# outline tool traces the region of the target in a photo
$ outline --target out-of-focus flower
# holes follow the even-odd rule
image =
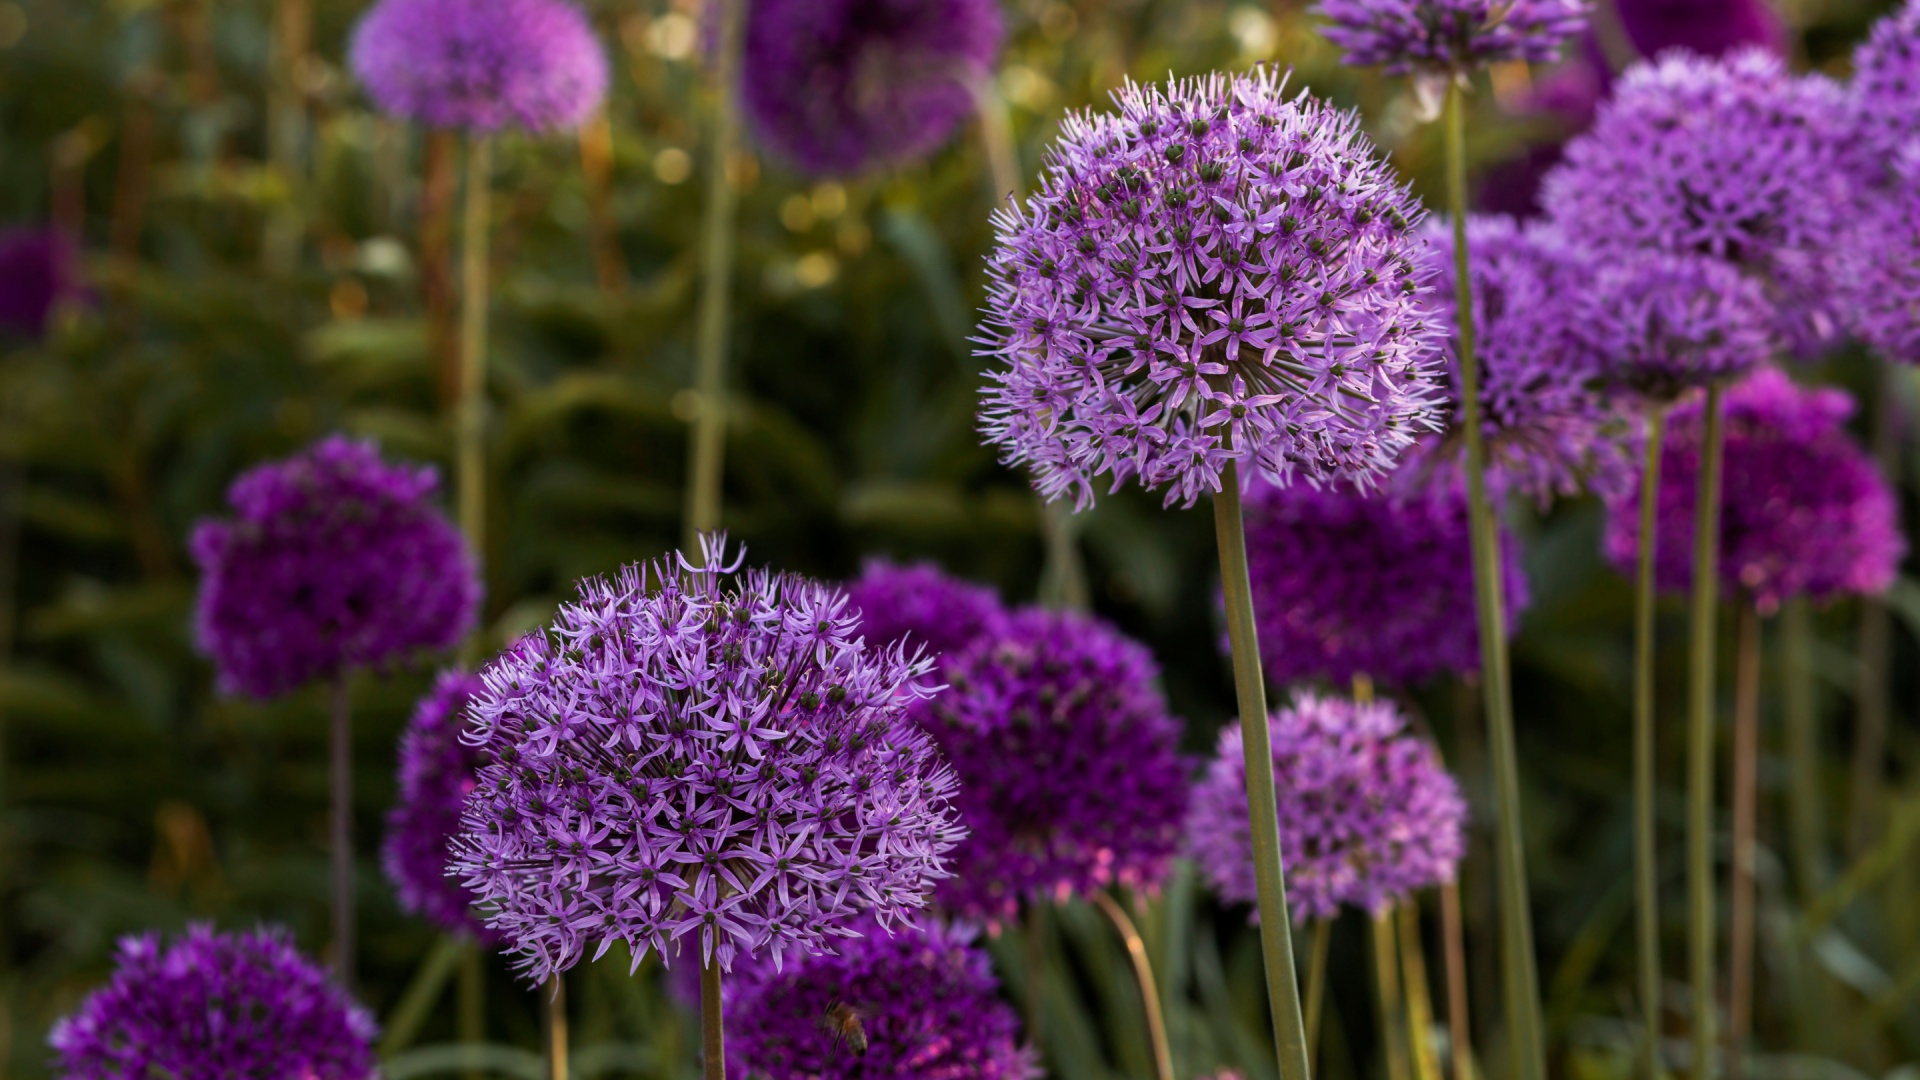
[[[1891,585],[1906,549],[1893,494],[1870,460],[1842,428],[1854,405],[1842,390],[1801,388],[1776,369],[1764,368],[1727,391],[1720,569],[1725,589],[1746,595],[1765,614],[1797,594],[1817,599],[1882,592]],[[1698,398],[1675,408],[1661,462],[1657,526],[1662,537],[1691,535],[1704,426]],[[1612,502],[1606,545],[1611,559],[1621,568],[1633,567],[1637,550],[1638,492]],[[1656,549],[1656,583],[1664,590],[1688,589],[1693,574],[1691,544],[1662,542]]]
[[[1450,881],[1464,850],[1465,800],[1429,744],[1405,732],[1405,721],[1394,705],[1303,693],[1272,718],[1272,751],[1277,783],[1280,842],[1295,921],[1333,917],[1343,904],[1376,914],[1420,889]],[[1236,723],[1222,731],[1215,757],[1195,792],[1187,823],[1188,845],[1201,870],[1222,898],[1231,902],[1252,901],[1256,895],[1241,727]]]
[[[1889,360],[1910,364],[1920,363],[1920,138],[1898,154],[1887,171],[1893,182],[1861,193],[1861,209],[1849,225],[1839,251],[1836,274],[1842,309],[1854,334]]]
[[[1880,172],[1904,156],[1906,145],[1920,139],[1920,111],[1914,104],[1920,101],[1920,0],[1910,0],[1874,25],[1868,37],[1856,48],[1853,59],[1854,73],[1849,89],[1852,118],[1850,137],[1855,142],[1864,177],[1874,184],[1904,179]]]
[[[478,677],[462,671],[441,674],[430,694],[419,702],[399,742],[398,798],[387,819],[387,833],[382,852],[384,869],[396,888],[401,907],[447,931],[475,938],[488,937],[473,906],[476,896],[448,875],[453,839],[459,832],[464,803],[477,784],[477,771],[485,760],[479,749],[462,743],[462,716],[470,699],[483,688]]]
[[[1741,375],[1767,361],[1775,345],[1768,328],[1773,314],[1760,285],[1725,263],[1704,257],[1632,250],[1602,261],[1587,287],[1574,297],[1576,331],[1602,381],[1654,401],[1672,401],[1684,391],[1720,379]]]
[[[1095,478],[1108,475],[1115,490],[1130,480],[1186,505],[1219,488],[1230,461],[1284,485],[1295,477],[1369,485],[1431,421],[1428,387],[1435,346],[1418,298],[1427,276],[1418,263],[1422,210],[1358,130],[1355,119],[1303,94],[1287,98],[1282,77],[1263,69],[1248,76],[1178,80],[1163,88],[1128,84],[1115,95],[1119,113],[1069,116],[1036,196],[998,214],[982,353],[997,360],[981,413],[983,431],[1008,464],[1028,466],[1043,497],[1072,496],[1081,509],[1093,503]]]
[[[25,338],[38,338],[45,333],[49,319],[60,302],[82,295],[84,289],[80,280],[77,253],[70,238],[59,228],[42,227],[0,230],[0,329]]]
[[[820,951],[865,912],[888,924],[924,902],[949,850],[964,834],[949,806],[955,779],[926,734],[904,719],[911,705],[932,692],[919,681],[932,661],[907,659],[901,647],[867,650],[844,595],[797,576],[740,568],[720,537],[707,537],[698,565],[683,556],[579,583],[579,601],[562,607],[553,624],[490,663],[469,709],[469,740],[490,757],[468,802],[454,862],[529,976],[537,981],[624,940],[636,965],[653,949],[671,966],[685,941],[696,963],[730,967],[737,953],[781,957]]]
[[[266,699],[350,669],[386,666],[418,651],[450,648],[472,627],[480,592],[475,563],[460,534],[429,502],[439,483],[433,468],[386,464],[373,444],[333,435],[288,460],[261,465],[238,477],[228,492],[234,519],[202,521],[194,531],[190,549],[203,574],[196,619],[200,643],[215,661],[223,689]]]
[[[1784,20],[1767,0],[1613,0],[1620,24],[1631,44],[1644,57],[1656,57],[1673,48],[1684,49],[1704,57],[1716,57],[1747,47],[1758,47],[1779,56],[1788,52],[1788,31]]]
[[[583,12],[565,0],[379,0],[355,28],[349,51],[349,64],[376,104],[386,112],[424,125],[487,134],[514,127],[542,133],[581,125],[604,100],[609,80],[607,58]]]
[[[1316,11],[1329,23],[1322,31],[1331,42],[1347,51],[1345,62],[1356,65],[1384,65],[1390,73],[1435,72],[1462,74],[1491,64],[1508,61],[1549,62],[1557,56],[1563,43],[1586,27],[1590,9],[1586,0],[1321,0]]]
[[[949,576],[931,564],[901,566],[882,560],[869,561],[861,577],[847,586],[850,607],[860,615],[860,630],[871,647],[887,647],[904,642],[909,651],[924,647],[938,667],[951,661],[976,639],[997,633],[1005,624],[1008,615],[992,588]]]
[[[122,939],[114,976],[53,1027],[49,1037],[60,1075],[75,1080],[130,1080],[153,1077],[189,1080],[282,1077],[309,1080],[370,1080],[378,1074],[371,1043],[378,1031],[372,1018],[294,947],[290,935],[276,928],[226,935],[200,924],[166,950],[155,933]]]
[[[751,0],[744,34],[743,105],[760,139],[783,157],[812,173],[847,174],[913,160],[939,147],[974,110],[974,84],[990,77],[1005,32],[997,0]]]

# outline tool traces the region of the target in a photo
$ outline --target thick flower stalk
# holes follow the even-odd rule
[[[923,928],[901,926],[889,931],[871,925],[830,953],[809,957],[780,969],[758,964],[730,990],[726,1008],[731,1053],[745,1075],[775,1080],[859,1080],[882,1077],[904,1080],[1025,1080],[1040,1076],[1035,1053],[1020,1042],[1018,1014],[1000,998],[988,955],[972,943],[971,931],[931,924]]]
[[[860,630],[871,648],[888,647],[903,643],[910,652],[923,648],[940,672],[979,638],[998,635],[1007,625],[1008,614],[993,588],[949,576],[930,563],[902,566],[881,559],[869,562],[860,578],[846,585],[850,608],[860,616]]]
[[[1345,63],[1364,66],[1383,65],[1389,73],[1468,73],[1491,64],[1514,61],[1549,62],[1557,58],[1563,43],[1586,28],[1589,12],[1587,0],[1321,0],[1315,11],[1327,22],[1321,30],[1330,42],[1347,51]]]
[[[398,799],[388,815],[382,862],[403,910],[421,917],[450,933],[473,939],[488,938],[474,905],[476,896],[447,873],[466,800],[478,783],[477,772],[486,759],[480,749],[462,742],[464,712],[468,703],[484,687],[479,677],[462,672],[441,674],[430,694],[419,702],[400,740],[398,767]]]
[[[197,924],[168,949],[151,933],[121,940],[114,977],[53,1026],[49,1039],[59,1074],[72,1080],[118,1080],[162,1076],[183,1080],[224,1080],[231,1077],[299,1077],[308,1080],[371,1080],[379,1074],[371,1043],[377,1032],[373,1018],[295,948],[289,934],[278,928],[226,935]]]
[[[746,114],[758,138],[787,161],[815,174],[847,175],[912,161],[938,149],[974,111],[974,83],[990,77],[1005,32],[998,0],[749,0],[741,94]]]
[[[468,802],[454,863],[529,977],[539,981],[623,940],[637,963],[652,951],[671,966],[687,947],[703,969],[726,970],[740,953],[780,958],[823,950],[864,912],[888,924],[925,903],[949,850],[965,835],[950,805],[956,781],[927,736],[904,719],[911,705],[934,691],[920,680],[931,664],[900,649],[867,650],[843,595],[800,577],[739,568],[720,538],[708,538],[700,557],[626,568],[616,579],[587,579],[551,625],[489,665],[469,710],[469,743],[486,746],[489,759]]]

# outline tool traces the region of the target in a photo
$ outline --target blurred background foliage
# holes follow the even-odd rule
[[[83,239],[90,295],[39,341],[8,343],[0,371],[0,1075],[44,1076],[46,1026],[107,973],[114,938],[139,928],[283,921],[315,952],[325,946],[325,708],[317,691],[268,705],[219,698],[192,642],[186,535],[240,469],[336,430],[378,437],[390,454],[449,464],[448,373],[422,302],[436,272],[421,247],[423,137],[368,110],[340,63],[361,0],[0,0],[0,222],[56,222]],[[889,174],[815,183],[747,150],[729,170],[742,194],[733,380],[742,402],[727,437],[726,522],[758,560],[831,578],[853,575],[866,557],[931,558],[1023,601],[1034,594],[1042,560],[1036,502],[972,433],[980,367],[969,347],[995,195],[976,128],[925,164]],[[505,139],[496,169],[488,634],[498,644],[546,616],[577,577],[664,552],[679,538],[699,217],[700,14],[696,0],[595,0],[589,6],[616,65],[607,125],[583,139]],[[1920,790],[1914,666],[1920,580],[1896,590],[1894,720],[1885,797],[1866,836],[1845,837],[1859,611],[1847,603],[1813,614],[1826,877],[1798,881],[1786,871],[1777,635],[1769,626],[1763,783],[1761,1069],[1773,1077],[1920,1075]],[[1598,558],[1599,507],[1571,502],[1543,518],[1515,507],[1534,598],[1516,642],[1516,690],[1542,975],[1558,1075],[1625,1076],[1629,985],[1628,589]],[[999,79],[1030,176],[1065,110],[1101,103],[1119,81],[1279,61],[1316,92],[1362,110],[1367,127],[1422,192],[1436,191],[1437,145],[1403,82],[1341,67],[1297,3],[1242,0],[1009,0],[1010,40]],[[1211,521],[1124,493],[1081,520],[1098,611],[1153,646],[1196,755],[1233,711],[1216,628]],[[1123,954],[1090,908],[1053,911],[992,943],[1011,997],[1038,1011],[1051,1072],[1074,1079],[1146,1075],[1149,1063]],[[1254,939],[1241,909],[1220,909],[1185,873],[1145,906],[1183,1077],[1233,1065],[1255,1079],[1273,1075]],[[356,757],[366,1003],[387,1016],[433,945],[433,931],[398,912],[374,856],[393,786],[394,739],[428,670],[359,679]],[[652,970],[633,980],[616,955],[572,977],[577,1075],[687,1075],[693,1048]],[[1471,688],[1436,684],[1411,695],[1481,810],[1465,880],[1476,1046],[1490,1075],[1502,1069],[1482,754]],[[1337,927],[1323,1069],[1336,1078],[1379,1072],[1363,922]],[[490,1068],[537,1076],[538,1012],[533,995],[489,962]],[[1482,176],[1556,133],[1497,84],[1476,94],[1471,148]],[[1789,13],[1807,65],[1843,72],[1845,52],[1884,5],[1863,0],[1797,0]],[[1663,715],[1678,717],[1684,637],[1677,605],[1663,630]],[[279,4],[311,4],[311,46],[291,51],[274,37]],[[308,121],[278,165],[268,163],[275,108]],[[391,1063],[394,1080],[450,1069],[447,1054],[427,1048]],[[1840,357],[1817,376],[1861,389],[1876,380],[1863,357]],[[453,1039],[451,998],[427,1019],[418,1046]],[[1668,916],[1678,956],[1680,845],[1671,842]],[[1026,970],[1033,956],[1050,957],[1035,1006]],[[1663,762],[1680,760],[1678,723],[1666,725]],[[1679,791],[1662,808],[1678,837]]]

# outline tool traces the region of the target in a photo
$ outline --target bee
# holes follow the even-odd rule
[[[855,1056],[865,1056],[869,1043],[863,1024],[864,1011],[836,999],[830,1003],[821,1021],[823,1027],[834,1036],[833,1046],[837,1049],[843,1041]]]

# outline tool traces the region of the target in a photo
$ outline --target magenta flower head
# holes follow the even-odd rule
[[[1724,497],[1720,541],[1723,588],[1747,596],[1763,614],[1774,611],[1788,598],[1803,595],[1816,599],[1883,593],[1893,582],[1906,549],[1894,495],[1869,458],[1850,438],[1842,426],[1853,409],[1852,401],[1842,390],[1801,388],[1778,370],[1764,367],[1726,393]],[[1693,520],[1703,432],[1700,401],[1696,398],[1675,408],[1661,463],[1658,522],[1662,535],[1685,535]],[[1617,567],[1632,568],[1637,550],[1638,492],[1611,502],[1606,550]],[[1693,572],[1690,544],[1660,544],[1656,553],[1656,581],[1663,590],[1688,589]]]
[[[1021,1046],[1017,1013],[999,996],[989,957],[972,942],[972,931],[938,926],[865,929],[864,935],[840,943],[834,953],[811,956],[780,971],[758,964],[729,993],[725,1009],[728,1049],[743,1075],[773,1080],[1030,1080],[1041,1075],[1032,1049]]]
[[[1671,402],[1687,389],[1743,374],[1768,360],[1775,344],[1769,329],[1773,313],[1760,284],[1723,262],[1705,257],[1633,250],[1604,261],[1573,301],[1575,329],[1601,381],[1654,401]]]
[[[1014,614],[1001,635],[980,639],[942,669],[952,689],[930,705],[925,722],[959,775],[958,807],[972,836],[953,853],[954,876],[941,885],[937,898],[943,908],[970,919],[1003,923],[1016,918],[1022,900],[1057,901],[1117,884],[1152,890],[1162,882],[1179,845],[1179,818],[1188,793],[1187,766],[1178,753],[1181,730],[1157,686],[1159,671],[1149,651],[1098,619],[1078,614],[1031,609]]]
[[[951,661],[976,639],[999,633],[1008,617],[997,594],[989,587],[949,576],[930,563],[902,566],[881,559],[868,562],[862,576],[846,588],[851,608],[860,615],[860,630],[872,648],[903,643],[910,650],[924,647],[937,666]]]
[[[1894,178],[1877,173],[1902,155],[1904,144],[1920,139],[1920,112],[1914,105],[1920,98],[1920,0],[1909,0],[1877,23],[1855,50],[1849,96],[1853,118],[1851,137],[1859,143],[1861,163],[1867,167],[1867,177],[1878,184]]]
[[[911,161],[939,148],[974,111],[974,83],[990,77],[1005,32],[997,0],[750,0],[745,31],[742,97],[744,108],[760,139],[780,156],[811,173],[844,175]]]
[[[39,339],[46,331],[49,320],[60,302],[84,294],[79,274],[78,255],[71,239],[61,230],[53,228],[20,228],[0,231],[0,331],[28,339]]]
[[[1592,372],[1578,334],[1575,301],[1594,273],[1590,257],[1549,226],[1478,214],[1468,219],[1469,263],[1480,370],[1480,412],[1491,477],[1500,489],[1527,495],[1542,503],[1587,489],[1616,490],[1631,467],[1614,432],[1610,408],[1592,386]],[[1464,467],[1464,440],[1459,426],[1457,341],[1449,339],[1446,391],[1453,423],[1443,436],[1426,439],[1401,480],[1416,486]],[[1436,277],[1435,288],[1425,296],[1429,319],[1442,326],[1456,325],[1453,237],[1451,223],[1434,222],[1426,229],[1429,246],[1423,257]]]
[[[1248,499],[1246,528],[1252,597],[1264,672],[1276,685],[1317,678],[1344,685],[1358,674],[1403,686],[1443,672],[1477,672],[1480,659],[1477,631],[1467,617],[1474,603],[1467,500],[1459,474],[1451,474],[1426,489],[1391,496],[1329,488],[1255,486]],[[1526,605],[1526,583],[1512,537],[1502,532],[1502,567],[1509,631]]]
[[[1787,24],[1768,0],[1615,0],[1614,7],[1626,36],[1641,56],[1654,57],[1676,47],[1702,56],[1717,57],[1752,45],[1777,55],[1786,55],[1789,46]]]
[[[866,649],[845,596],[801,577],[740,568],[721,537],[706,537],[698,566],[683,556],[580,583],[578,601],[562,607],[551,626],[489,664],[469,709],[468,743],[484,746],[490,759],[467,805],[454,864],[535,982],[624,940],[636,966],[653,949],[671,966],[682,942],[692,945],[696,962],[729,968],[736,956],[818,952],[864,912],[887,924],[923,904],[950,848],[965,835],[949,805],[956,782],[927,735],[905,720],[908,708],[934,691],[920,680],[932,663],[895,648]]]
[[[607,58],[583,12],[566,0],[379,0],[354,29],[348,63],[375,103],[389,114],[427,126],[487,135],[513,126],[537,133],[577,128],[604,100],[609,80]]]
[[[1344,904],[1375,915],[1419,890],[1452,880],[1463,851],[1467,803],[1428,743],[1406,732],[1405,718],[1391,702],[1361,704],[1350,699],[1303,693],[1272,718],[1272,748],[1279,793],[1279,830],[1295,921],[1333,917]],[[1188,847],[1202,872],[1223,900],[1238,903],[1256,898],[1240,724],[1222,730],[1216,754],[1195,792],[1187,819]]]
[[[241,1077],[282,1077],[306,1080],[371,1080],[379,1074],[371,1044],[378,1031],[372,1017],[295,948],[286,931],[269,927],[245,933],[219,934],[207,925],[194,925],[170,948],[163,949],[157,934],[129,936],[119,943],[115,976],[54,1025],[49,1037],[59,1075],[70,1080],[143,1080],[152,1076],[179,1080],[224,1080]]]
[[[239,477],[228,490],[234,519],[201,521],[193,533],[190,549],[203,574],[197,613],[198,640],[217,665],[222,689],[268,699],[350,669],[388,666],[416,652],[449,649],[472,628],[480,594],[475,563],[460,534],[430,503],[439,483],[433,468],[386,464],[373,444],[333,435],[287,460],[260,465]]]
[[[1906,364],[1920,364],[1920,141],[1919,137],[1893,158],[1887,171],[1892,183],[1861,193],[1861,209],[1850,224],[1837,261],[1837,287],[1853,333],[1887,359]]]
[[[1822,76],[1793,76],[1779,58],[1759,49],[1746,49],[1713,61],[1677,51],[1627,72],[1591,130],[1568,143],[1565,162],[1544,182],[1543,207],[1572,242],[1606,252],[1635,248],[1712,257],[1729,262],[1762,282],[1778,312],[1776,332],[1797,351],[1810,354],[1830,342],[1838,328],[1829,286],[1833,245],[1848,209],[1848,184],[1839,159],[1846,114],[1841,88]]]
[[[1355,119],[1305,95],[1285,97],[1284,78],[1264,69],[1250,75],[1174,81],[1165,88],[1127,84],[1114,96],[1119,113],[1070,116],[1034,197],[998,213],[982,354],[998,359],[981,412],[982,430],[1008,464],[1029,466],[1045,498],[1071,494],[1080,509],[1092,504],[1095,477],[1110,475],[1114,491],[1130,479],[1186,505],[1219,488],[1230,461],[1284,484],[1294,477],[1369,485],[1431,421],[1427,385],[1436,352],[1419,300],[1427,275],[1419,265],[1421,208],[1359,131]]]
[[[478,783],[477,773],[485,758],[479,749],[462,742],[462,718],[468,702],[483,689],[479,677],[458,671],[442,673],[428,696],[419,702],[399,743],[398,800],[389,813],[382,857],[386,874],[396,889],[401,907],[448,932],[476,939],[487,938],[474,904],[477,897],[448,874],[453,838],[459,834],[464,803]]]
[[[1348,51],[1344,62],[1354,65],[1384,65],[1390,73],[1427,72],[1462,74],[1496,63],[1510,61],[1549,62],[1556,59],[1563,43],[1586,28],[1590,6],[1583,0],[1320,0],[1317,13],[1328,22],[1322,32],[1333,44]]]

